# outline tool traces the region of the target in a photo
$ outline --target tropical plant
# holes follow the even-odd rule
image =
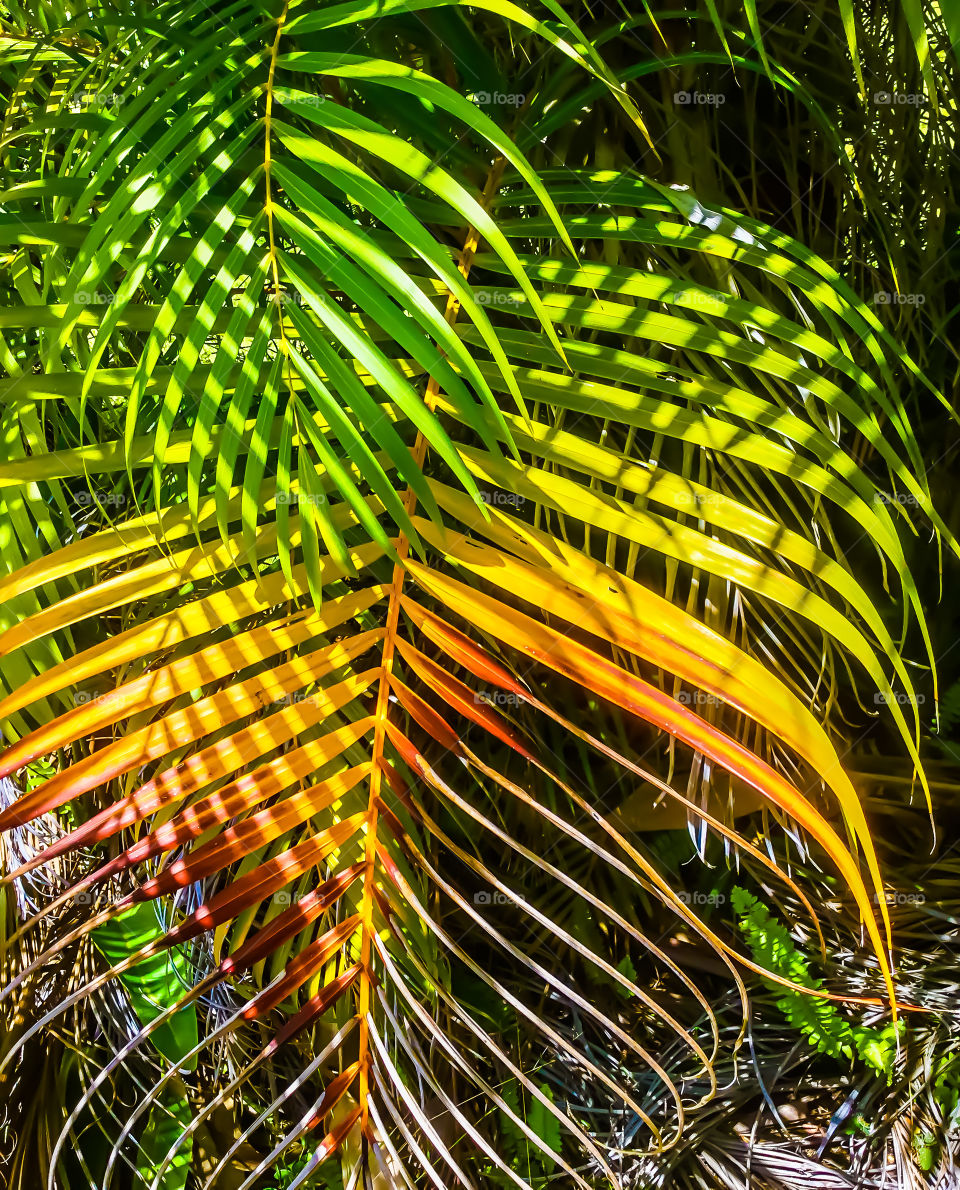
[[[791,989],[780,998],[778,1004],[791,1025],[800,1031],[815,1048],[834,1057],[859,1058],[869,1066],[887,1075],[889,1082],[901,1027],[889,1024],[884,1029],[848,1023],[830,1001],[809,996]],[[788,978],[791,983],[811,989],[820,987],[820,982],[811,976],[808,961],[796,946],[785,927],[773,918],[768,909],[746,890],[736,887],[732,890],[731,900],[753,956],[770,970]]]
[[[712,1095],[720,1034],[711,1002],[661,939],[673,932],[715,951],[745,1005],[742,967],[769,974],[691,903],[638,832],[689,823],[699,846],[713,833],[802,904],[815,942],[818,914],[788,870],[736,822],[762,806],[770,834],[797,829],[848,888],[874,960],[873,985],[857,1000],[897,1010],[885,887],[861,799],[842,762],[854,717],[881,713],[923,786],[920,708],[937,683],[904,662],[935,657],[908,539],[922,521],[951,552],[956,540],[934,505],[914,411],[953,417],[947,401],[847,272],[857,236],[831,257],[742,203],[713,192],[704,157],[666,151],[637,79],[706,64],[797,95],[846,169],[845,129],[764,31],[755,5],[610,17],[586,34],[594,13],[493,1],[355,0],[327,4],[236,2],[6,9],[2,150],[2,594],[0,776],[24,791],[5,798],[5,1070],[20,1184],[245,1187],[327,1181],[338,1186],[620,1185],[623,1152],[664,1152],[680,1139],[694,1078]],[[63,1118],[33,1132],[14,1071],[47,1034],[75,1047],[77,1074],[57,1092]],[[857,47],[854,95],[869,51],[844,3],[826,13]],[[616,1153],[594,1127],[602,1113],[630,1120]],[[940,95],[924,41],[909,64]],[[642,33],[645,51],[636,69],[618,61]],[[795,994],[830,994],[777,975]],[[670,1063],[648,1037],[670,1036]]]

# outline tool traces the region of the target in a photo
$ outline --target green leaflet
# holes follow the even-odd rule
[[[281,56],[280,64],[299,71],[346,78],[396,89],[415,95],[448,111],[491,143],[496,150],[514,166],[530,187],[554,224],[564,244],[573,256],[577,253],[563,224],[550,193],[521,154],[517,152],[512,142],[484,112],[456,92],[422,72],[394,63],[352,55],[305,53],[291,53]]]
[[[424,226],[411,212],[407,203],[402,201],[347,158],[321,142],[285,133],[282,124],[278,129],[279,140],[294,154],[303,154],[304,161],[317,169],[324,179],[334,184],[352,201],[359,203],[410,247],[455,297],[478,329],[483,341],[500,368],[511,393],[522,409],[522,400],[511,369],[486,312],[463,277]]]
[[[530,1129],[549,1150],[559,1153],[561,1145],[561,1130],[558,1122],[539,1100],[527,1096],[516,1079],[510,1079],[504,1087],[502,1092],[505,1103]],[[512,1159],[513,1168],[525,1176],[529,1177],[551,1172],[555,1167],[542,1150],[530,1144],[527,1137],[509,1116],[501,1110],[500,1120],[506,1142],[505,1155]],[[551,1087],[545,1083],[541,1083],[538,1088],[543,1095],[552,1102],[554,1097]],[[522,1094],[525,1103],[519,1102]]]
[[[379,124],[343,106],[329,102],[319,105],[306,103],[293,92],[277,91],[287,110],[300,116],[330,133],[388,163],[439,197],[470,226],[475,227],[508,265],[512,274],[528,299],[544,330],[562,358],[560,341],[539,297],[498,225],[471,194],[455,178],[412,145],[406,143]],[[292,127],[281,130],[286,147],[306,161],[316,158],[312,140],[299,136]]]
[[[855,8],[853,0],[838,0],[844,31],[858,82],[862,94],[866,95],[866,87],[864,81],[860,56],[857,43],[856,20]]]
[[[146,1124],[141,1135],[136,1162],[137,1171],[145,1186],[151,1186],[167,1154],[193,1119],[194,1112],[189,1100],[170,1081],[151,1107]],[[185,1146],[165,1165],[157,1190],[184,1190],[193,1164],[191,1149]]]
[[[897,1038],[903,1026],[870,1027],[848,1022],[831,1001],[770,985],[781,993],[776,1002],[791,1025],[801,1033],[814,1048],[833,1057],[851,1059],[857,1057],[892,1081],[892,1064],[897,1052]],[[783,925],[772,916],[766,906],[744,889],[734,886],[729,897],[753,957],[769,970],[802,986],[818,991],[823,983],[810,973],[808,962]]]
[[[147,1025],[176,1003],[192,984],[190,968],[180,949],[173,947],[151,956],[122,973],[119,978],[141,1023]],[[151,1107],[139,1143],[137,1169],[145,1187],[150,1185],[162,1160],[192,1119],[193,1109],[181,1083],[178,1091],[175,1078],[167,1083]],[[153,903],[143,903],[95,928],[92,935],[94,943],[111,965],[123,962],[143,947],[159,940],[164,934]],[[199,1036],[196,1008],[190,1004],[159,1026],[150,1036],[150,1043],[170,1063],[180,1062],[196,1047]],[[160,1182],[160,1190],[184,1190],[191,1166],[190,1148],[184,1148],[168,1165]],[[197,1060],[196,1055],[184,1065],[189,1071],[196,1068]]]
[[[137,1017],[146,1025],[175,1003],[193,983],[189,966],[180,949],[170,948],[141,961],[120,976]],[[164,933],[152,902],[138,905],[96,928],[92,934],[97,947],[111,965],[123,962],[141,948],[161,938]],[[150,1036],[151,1043],[169,1062],[178,1062],[196,1045],[198,1032],[195,1008],[191,1004],[159,1026]],[[195,1069],[195,1064],[187,1064],[187,1069]]]
[[[449,354],[480,393],[487,410],[502,424],[501,412],[470,353],[412,278],[369,240],[344,221],[333,206],[297,174],[278,164],[273,171],[291,195],[297,197],[304,212],[341,250],[340,255],[294,215],[278,211],[279,222],[291,233],[291,238],[320,271],[319,275],[339,285],[390,338],[412,355],[454,400],[481,438],[487,433],[486,424],[473,409],[474,399],[445,357]],[[321,290],[318,283],[303,270],[294,274],[286,270],[298,291],[308,301]],[[430,437],[444,441],[440,425],[426,417],[420,424],[432,426]],[[416,483],[408,469],[400,469],[410,483]],[[411,323],[419,323],[426,334],[417,334]],[[419,402],[415,402],[413,413],[420,417]]]
[[[646,127],[632,102],[624,93],[620,82],[604,63],[590,40],[585,37],[557,0],[543,0],[544,5],[566,36],[558,36],[551,25],[534,17],[528,12],[507,0],[478,0],[470,6],[487,10],[535,33],[592,75],[606,83],[616,101],[636,124],[649,144],[653,147]],[[451,0],[348,0],[317,12],[309,11],[296,16],[287,25],[287,31],[301,33],[331,28],[342,24],[353,25],[368,19],[382,19],[395,12],[409,13],[450,6]],[[458,5],[464,0],[452,0]]]

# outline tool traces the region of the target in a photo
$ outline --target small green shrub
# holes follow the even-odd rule
[[[777,1004],[792,1027],[802,1033],[816,1050],[836,1058],[858,1059],[890,1078],[897,1047],[898,1026],[890,1024],[880,1029],[848,1022],[832,1001],[788,989],[780,989]],[[773,973],[811,990],[821,990],[822,982],[811,974],[807,960],[790,936],[786,928],[772,916],[767,908],[743,888],[734,887],[731,893],[731,902],[754,959]]]

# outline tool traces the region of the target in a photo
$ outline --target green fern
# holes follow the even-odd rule
[[[852,1024],[845,1019],[831,1001],[790,990],[783,990],[776,1003],[790,1024],[802,1033],[816,1050],[836,1058],[859,1059],[890,1079],[897,1039],[897,1028],[891,1024],[882,1029]],[[820,991],[822,983],[810,973],[808,962],[783,925],[772,917],[768,909],[746,890],[735,886],[731,893],[731,902],[754,959],[772,972],[802,987]]]
[[[951,684],[941,696],[938,707],[938,732],[941,737],[955,735],[956,729],[960,723],[960,680]],[[945,743],[942,740],[937,742]]]

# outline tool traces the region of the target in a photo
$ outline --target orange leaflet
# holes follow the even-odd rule
[[[274,984],[258,995],[241,1013],[244,1019],[253,1020],[263,1016],[281,1003],[298,988],[308,981],[332,956],[356,929],[359,923],[359,916],[354,914],[335,925],[322,936],[306,947],[288,963],[283,976]]]
[[[325,1090],[306,1126],[308,1130],[315,1128],[333,1109],[350,1087],[359,1070],[360,1062],[355,1062],[348,1067],[334,1078]],[[352,1127],[354,1117],[348,1115],[346,1122]],[[334,1150],[340,1142],[331,1140]],[[343,1124],[336,1131],[341,1132]],[[347,1128],[346,1133],[351,1129]]]
[[[401,596],[401,602],[404,610],[425,635],[439,645],[449,656],[467,667],[478,677],[515,694],[519,697],[527,697],[529,692],[505,669],[490,658],[471,638],[432,614],[407,596]]]
[[[309,838],[259,866],[247,874],[232,881],[230,885],[201,906],[164,937],[163,946],[170,946],[190,939],[236,916],[248,907],[258,904],[321,862],[358,831],[364,820],[364,814],[356,814]],[[152,894],[139,889],[116,904],[117,912],[170,890],[162,888]]]
[[[451,492],[451,500],[479,531],[505,548],[495,548],[452,531],[417,521],[423,537],[489,583],[650,662],[723,699],[787,742],[834,792],[863,849],[877,893],[882,895],[882,881],[870,833],[860,801],[825,731],[795,694],[757,661],[674,604],[565,544],[496,509],[486,521],[459,495]],[[880,896],[880,908],[890,942],[890,927],[885,902]]]
[[[390,685],[400,703],[421,727],[444,747],[456,753],[460,753],[460,743],[458,735],[450,726],[421,696],[410,689],[391,673]]]
[[[145,882],[140,889],[147,897],[154,897],[202,879],[224,868],[309,820],[315,815],[332,806],[369,774],[373,764],[367,762],[347,770],[328,780],[290,797],[269,808],[252,815],[168,867],[159,876]]]
[[[304,895],[243,943],[235,952],[223,959],[218,970],[224,974],[232,974],[254,965],[309,925],[322,913],[336,903],[350,885],[363,871],[364,865],[358,862],[335,873],[318,888]]]
[[[234,675],[313,638],[322,631],[328,631],[370,606],[372,600],[367,590],[330,600],[324,604],[323,614],[304,613],[230,637],[189,656],[145,674],[109,693],[82,703],[10,747],[2,757],[2,770],[8,773],[75,740],[93,736],[96,731],[125,717],[158,705],[229,675]],[[0,720],[4,717],[12,698],[0,703]]]
[[[518,650],[613,703],[664,730],[705,755],[752,786],[795,819],[819,841],[840,870],[856,900],[879,961],[894,1012],[896,1000],[889,966],[865,885],[856,864],[828,822],[800,792],[760,758],[667,695],[577,641],[539,623],[507,605],[409,559],[407,567],[418,583],[459,615]]]
[[[278,668],[272,675],[260,675],[167,716],[136,733],[123,737],[60,773],[0,813],[0,831],[23,824],[108,781],[241,718],[254,714],[275,700],[319,678],[368,649],[382,634],[382,630],[373,630],[349,642],[332,646]],[[206,749],[142,787],[145,793],[161,787],[197,788],[216,777],[255,760],[311,725],[322,720],[328,712],[326,691],[319,691],[309,700],[295,703],[211,748]],[[330,691],[350,685],[356,695],[380,675],[378,668],[348,679]]]
[[[398,639],[397,646],[404,659],[428,687],[441,695],[446,703],[481,726],[532,763],[536,763],[535,759],[502,717],[492,710],[486,701],[469,687],[450,674],[417,649]]]
[[[370,731],[374,719],[368,717],[284,754],[199,801],[131,846],[81,882],[86,886],[200,836],[212,826],[229,820],[256,804],[267,800],[337,756]],[[92,842],[101,842],[148,816],[175,799],[168,789],[167,795],[135,793],[102,810],[85,823],[54,842],[40,854],[9,875],[13,879],[61,854]],[[335,708],[335,699],[327,704],[328,712]]]
[[[315,995],[284,1025],[263,1049],[260,1058],[268,1057],[299,1032],[324,1015],[341,997],[355,981],[361,970],[360,964],[354,964]]]
[[[317,1165],[338,1150],[357,1123],[363,1114],[362,1108],[358,1105],[348,1113],[337,1127],[325,1136],[311,1161]],[[320,1118],[314,1117],[313,1127],[320,1122]]]

